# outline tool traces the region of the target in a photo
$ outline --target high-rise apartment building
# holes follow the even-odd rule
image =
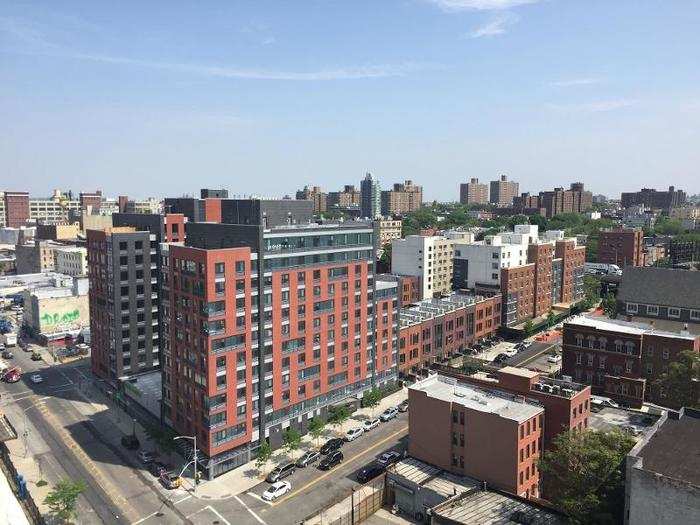
[[[381,203],[382,204],[380,183],[371,173],[367,173],[365,177],[360,184],[361,202],[360,200],[361,214],[364,218],[374,219],[382,215]]]
[[[228,190],[224,189],[212,189],[204,188],[200,190],[200,198],[203,199],[212,198],[227,199],[229,196]]]
[[[383,215],[403,215],[418,210],[422,205],[422,187],[414,184],[411,180],[407,180],[403,183],[398,183],[394,184],[392,189],[381,192],[381,210]]]
[[[453,250],[454,240],[439,236],[410,235],[403,239],[396,239],[392,240],[391,274],[419,277],[420,283],[420,299],[428,299],[450,293],[452,289],[453,259]]]
[[[79,203],[81,211],[86,211],[91,210],[91,213],[95,214],[99,214],[103,198],[100,189],[95,192],[90,193],[86,192],[81,192],[79,195]]]
[[[327,196],[327,205],[329,209],[334,207],[343,208],[360,208],[361,195],[360,191],[357,191],[353,185],[345,185],[342,191],[334,192],[329,192]]]
[[[644,188],[637,192],[623,192],[621,195],[621,204],[623,208],[639,205],[643,205],[649,208],[670,211],[671,208],[683,205],[687,199],[686,193],[682,190],[676,190],[673,186],[669,186],[668,191],[658,191],[654,189]]]
[[[490,184],[490,203],[491,203],[499,207],[510,207],[513,203],[513,199],[519,194],[519,184],[516,182],[508,181],[506,175],[501,175],[499,180],[491,181]]]
[[[469,182],[460,184],[460,204],[487,204],[489,201],[489,188],[487,184],[479,182],[478,178],[471,178]]]
[[[5,191],[3,195],[5,216],[5,226],[13,228],[18,228],[25,225],[30,218],[29,196],[29,192],[21,192]]]
[[[562,213],[582,213],[591,209],[593,202],[593,197],[591,192],[585,190],[583,183],[578,182],[570,184],[570,189],[566,190],[560,186],[550,191],[543,191],[536,195],[531,195],[527,192],[515,197],[513,202],[514,212],[523,213],[530,210],[543,209],[545,217],[550,218]]]
[[[210,478],[248,462],[264,439],[276,448],[282,445],[283,429],[290,425],[305,433],[310,419],[320,415],[324,418],[330,406],[354,399],[372,386],[396,380],[396,330],[397,286],[395,282],[375,283],[373,230],[370,223],[286,225],[266,227],[262,224],[218,224],[188,223],[186,245],[169,245],[169,273],[164,283],[169,291],[169,349],[164,357],[163,412],[166,422],[185,435],[197,435],[204,470]]]
[[[488,236],[484,241],[461,243],[457,241],[454,247],[453,288],[458,289],[469,289],[481,293],[500,293],[503,297],[502,325],[515,326],[529,319],[545,316],[555,304],[573,304],[583,297],[583,282],[585,255],[585,247],[579,246],[574,238],[564,238],[562,231],[546,231],[540,240],[537,225],[515,225],[514,232]]]
[[[643,238],[644,234],[642,228],[615,228],[608,230],[602,230],[599,232],[597,261],[600,263],[615,264],[621,267],[626,266],[644,266],[644,252]]]
[[[310,187],[306,185],[303,189],[296,192],[296,200],[308,200],[313,202],[314,206],[314,214],[320,214],[327,212],[327,194],[322,191],[320,187],[316,186]]]

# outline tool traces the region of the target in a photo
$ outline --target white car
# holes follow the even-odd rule
[[[385,410],[380,416],[380,420],[384,422],[387,422],[392,419],[396,417],[398,413],[398,409],[395,407],[390,407]]]
[[[551,363],[555,364],[560,362],[562,361],[562,357],[560,355],[556,354],[554,355],[550,355],[547,359],[548,362]]]
[[[513,357],[518,354],[518,350],[514,347],[511,347],[506,349],[501,352],[509,357]]]
[[[364,431],[368,431],[375,428],[379,426],[380,422],[379,418],[372,418],[374,419],[367,420],[363,422],[363,427]]]
[[[364,431],[362,427],[357,427],[348,430],[345,435],[344,438],[345,441],[349,442],[354,440],[362,435]]]
[[[30,380],[35,384],[42,383],[43,381],[43,377],[39,374],[34,374],[30,376]]]
[[[282,496],[291,490],[291,484],[287,481],[279,481],[274,483],[262,494],[262,498],[267,501],[271,501],[277,498]]]

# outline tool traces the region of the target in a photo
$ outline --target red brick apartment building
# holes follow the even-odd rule
[[[30,219],[29,192],[20,192],[4,191],[5,226],[13,228],[17,228],[24,225]]]
[[[540,497],[540,474],[536,464],[542,453],[545,424],[545,409],[541,404],[520,396],[514,396],[493,390],[487,390],[440,375],[433,375],[409,387],[409,455],[457,475],[475,478],[499,489],[524,497]]]
[[[448,357],[482,339],[494,334],[500,326],[501,310],[500,295],[486,297],[462,294],[454,294],[448,297],[425,300],[399,311],[399,349],[398,354],[399,372],[406,376],[416,375],[443,357]]]
[[[166,420],[179,433],[197,436],[203,455],[201,466],[210,478],[247,462],[264,438],[276,449],[282,444],[282,430],[288,423],[304,433],[311,418],[325,415],[330,406],[355,400],[371,387],[397,379],[397,282],[375,281],[372,225],[363,223],[266,227],[259,225],[188,223],[186,245],[169,247],[169,275],[166,281],[169,291],[169,347],[164,358],[163,409]]]
[[[492,389],[515,395],[519,395],[536,401],[544,407],[544,449],[550,446],[553,438],[563,431],[588,428],[590,413],[590,403],[591,387],[570,381],[553,379],[535,371],[507,366],[489,374],[480,372],[468,376],[457,369],[443,367],[439,368],[439,373],[453,377],[462,382],[486,389]]]
[[[641,228],[615,228],[617,229],[603,230],[599,231],[598,250],[598,263],[615,264],[621,267],[626,266],[644,266],[644,253],[643,232]]]
[[[700,353],[700,336],[682,332],[667,332],[653,329],[652,325],[622,321],[581,316],[564,324],[563,339],[563,356],[562,371],[576,380],[592,385],[593,393],[607,396],[629,406],[640,407],[645,400],[665,406],[669,405],[665,392],[656,390],[652,384],[685,349]]]

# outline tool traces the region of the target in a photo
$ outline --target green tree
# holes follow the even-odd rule
[[[602,300],[602,307],[607,316],[611,318],[616,318],[617,314],[617,303],[615,298],[612,293],[608,293]]]
[[[700,354],[691,350],[687,350],[680,353],[677,360],[671,362],[668,366],[668,371],[662,374],[654,383],[655,388],[663,391],[666,396],[666,404],[672,408],[689,407],[696,408],[700,408],[700,390],[695,386],[700,380]]]
[[[316,445],[318,446],[318,442],[323,433],[325,429],[325,423],[320,417],[314,417],[309,423],[308,428],[309,432],[314,440],[316,441]]]
[[[379,259],[379,261],[383,268],[386,268],[390,272],[391,264],[392,250],[392,246],[391,241],[382,247],[382,254]]]
[[[534,327],[533,323],[531,319],[528,319],[525,323],[524,327],[523,328],[525,335],[528,336],[532,335],[534,331]]]
[[[257,456],[255,462],[257,468],[260,469],[270,460],[272,454],[272,450],[270,444],[265,440],[263,440],[258,449]]]
[[[379,404],[382,397],[382,393],[378,388],[373,388],[365,393],[362,402],[365,407],[371,408],[372,415],[374,415],[374,410]]]
[[[294,450],[298,449],[301,441],[301,434],[295,429],[290,426],[284,431],[283,436],[283,445],[286,450],[291,454]]]
[[[554,438],[552,447],[545,451],[538,464],[544,480],[545,496],[570,517],[572,524],[609,524],[621,522],[624,505],[624,458],[635,443],[634,437],[620,431],[604,432],[589,430],[571,430],[560,434]]]
[[[556,317],[553,311],[553,310],[550,309],[547,315],[546,321],[547,323],[547,327],[551,328],[553,326],[556,324]]]
[[[70,523],[73,518],[76,517],[76,508],[77,500],[81,493],[87,488],[83,481],[74,481],[65,479],[58,482],[45,498],[44,503],[49,506],[53,515],[61,522],[66,523]]]
[[[162,426],[154,425],[147,425],[144,429],[149,439],[154,443],[156,450],[160,453],[166,453],[169,458],[176,449],[174,438],[176,437],[176,433],[170,429]]]
[[[350,411],[346,405],[330,408],[330,415],[328,419],[328,423],[336,429],[336,430],[342,426],[344,422],[348,420],[350,415]]]

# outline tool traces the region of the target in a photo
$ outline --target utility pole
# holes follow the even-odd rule
[[[193,456],[193,461],[192,459],[193,467],[193,472],[194,484],[193,495],[197,496],[196,495],[197,481],[197,473],[198,475],[197,466],[197,440],[196,435],[192,436],[177,436],[173,438],[173,440],[184,439],[189,439],[193,441],[193,449],[194,447]],[[187,468],[188,464],[183,468],[183,472]]]

